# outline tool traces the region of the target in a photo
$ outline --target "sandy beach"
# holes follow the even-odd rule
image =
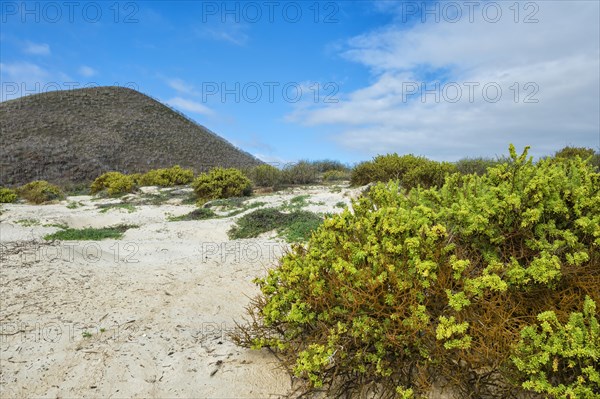
[[[3,204],[0,222],[0,240],[2,247],[0,327],[0,388],[2,397],[107,397],[279,398],[289,396],[292,380],[270,352],[238,348],[227,335],[241,321],[250,298],[259,293],[251,279],[265,273],[289,247],[274,231],[256,239],[228,240],[227,232],[237,219],[252,209],[233,216],[197,221],[169,221],[169,217],[183,215],[195,209],[195,205],[183,205],[178,197],[160,205],[135,205],[134,210],[117,208],[103,210],[98,206],[121,201],[80,195],[50,205]],[[267,207],[276,207],[299,195],[309,195],[306,211],[340,213],[340,202],[349,203],[361,190],[345,187],[336,188],[315,186],[252,197],[246,203],[261,201]],[[119,224],[136,224],[121,239],[96,241],[45,241],[42,236],[59,230],[61,224],[73,228],[114,226]],[[158,192],[158,188],[144,188],[144,194]]]

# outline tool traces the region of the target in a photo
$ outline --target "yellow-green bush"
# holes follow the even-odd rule
[[[446,384],[462,397],[513,397],[535,387],[525,384],[529,379],[512,361],[520,356],[517,345],[527,327],[537,325],[538,315],[553,311],[559,323],[566,326],[573,314],[581,311],[587,297],[599,304],[600,254],[600,176],[580,158],[559,163],[542,160],[535,165],[525,152],[519,157],[512,146],[510,160],[489,169],[483,176],[452,174],[440,187],[407,189],[395,182],[373,186],[368,194],[353,202],[352,209],[326,219],[305,247],[299,246],[282,258],[278,267],[268,271],[267,276],[256,280],[262,293],[249,306],[250,321],[240,326],[233,336],[239,344],[256,348],[269,347],[280,352],[284,365],[307,383],[307,390],[323,387],[328,397],[363,392],[368,387],[379,388],[376,397],[409,397],[426,394],[433,383]],[[597,344],[584,347],[587,352],[575,373],[553,373],[552,386],[572,386],[574,374],[582,387],[600,396],[600,391],[585,370],[600,357]],[[564,367],[571,357],[562,353],[557,367]]]
[[[255,167],[250,170],[248,174],[255,186],[262,187],[276,187],[281,184],[282,180],[282,172],[277,168],[271,165],[264,164]]]
[[[442,185],[447,174],[456,172],[456,168],[453,164],[446,162],[438,162],[422,157],[415,156],[411,154],[402,156],[395,154],[382,155],[375,157],[372,161],[364,162],[358,165],[352,170],[351,179],[351,185],[363,185],[374,182],[386,182],[397,179],[404,188],[409,189],[417,186],[421,186],[426,188]]]
[[[119,172],[107,172],[95,179],[90,188],[91,194],[95,194],[106,190],[107,194],[111,196],[119,195],[132,192],[134,190],[135,186],[134,180],[132,176],[126,175]]]
[[[17,193],[13,190],[9,188],[1,187],[0,188],[0,203],[12,203],[16,201],[17,199]]]
[[[139,179],[139,186],[154,186],[169,187],[171,186],[188,184],[192,182],[194,177],[194,172],[190,169],[183,169],[178,165],[168,168],[151,170],[144,174]]]
[[[192,184],[195,193],[198,198],[199,202],[205,202],[213,199],[228,198],[232,197],[249,196],[252,191],[252,186],[251,182],[240,170],[233,168],[215,168],[206,173],[202,174],[196,178]]]
[[[568,399],[575,398],[600,398],[600,327],[596,304],[591,298],[587,297],[583,307],[583,313],[577,312],[571,313],[567,323],[560,323],[554,311],[547,311],[538,315],[538,325],[525,327],[522,331],[520,340],[512,360],[520,371],[525,375],[527,380],[523,384],[524,388],[549,395],[554,398]]]
[[[41,181],[34,181],[18,188],[17,191],[18,195],[31,203],[38,204],[63,199],[64,195],[59,187],[43,180]]]

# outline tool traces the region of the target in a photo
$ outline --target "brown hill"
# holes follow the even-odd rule
[[[100,87],[74,90],[50,92],[28,96],[0,103],[0,185],[15,185],[41,179],[61,184],[88,182],[105,172],[114,170],[129,173],[145,172],[150,169],[168,167],[176,164],[193,169],[197,172],[204,171],[216,166],[231,167],[241,167],[261,164],[260,160],[234,146],[222,138],[178,112],[146,95],[130,89],[119,87]]]

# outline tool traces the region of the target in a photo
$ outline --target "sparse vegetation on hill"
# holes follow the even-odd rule
[[[598,366],[600,339],[596,308],[600,301],[600,267],[600,178],[591,166],[578,158],[556,163],[549,159],[534,164],[526,152],[519,156],[511,145],[509,160],[490,168],[484,176],[452,174],[439,187],[425,188],[411,179],[412,191],[397,181],[373,186],[367,195],[353,202],[353,209],[326,219],[305,246],[298,246],[280,260],[279,266],[256,281],[263,293],[250,304],[248,324],[240,325],[233,336],[240,345],[256,348],[270,348],[279,352],[284,365],[306,383],[305,391],[323,390],[327,397],[347,397],[367,393],[373,396],[410,398],[427,394],[432,384],[443,384],[462,397],[492,398],[513,397],[596,398],[600,393]],[[258,214],[246,226],[256,229],[262,222],[269,228],[280,214]],[[425,164],[422,159],[383,158],[383,165],[410,162]]]
[[[107,171],[118,171],[125,174],[144,173],[151,169],[164,168],[177,164],[199,173],[215,167],[249,167],[260,165],[261,161],[235,147],[209,130],[148,96],[130,89],[119,87],[99,87],[73,90],[48,92],[24,97],[0,103],[0,119],[2,123],[0,155],[0,185],[13,186],[36,180],[46,180],[55,184],[88,183]]]
[[[57,200],[60,200],[64,198],[64,194],[58,186],[51,184],[46,181],[33,181],[20,187],[16,190],[18,195],[19,196],[34,204],[40,204]]]

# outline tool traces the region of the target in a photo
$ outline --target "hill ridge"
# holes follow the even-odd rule
[[[258,165],[262,162],[188,116],[151,96],[129,88],[117,86],[98,87],[48,92],[26,96],[0,103],[0,184],[10,186],[41,179],[60,184],[88,182],[106,171],[114,170],[126,173],[142,173],[150,169],[168,167],[176,164],[201,172],[216,166],[231,167],[244,167]]]

